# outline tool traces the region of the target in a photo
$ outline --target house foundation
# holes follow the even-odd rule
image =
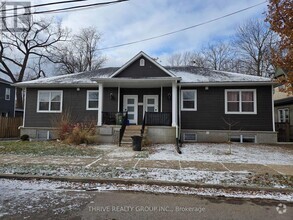
[[[220,143],[224,143],[229,141],[243,143],[251,143],[266,144],[270,144],[277,143],[277,132],[269,131],[239,131],[217,130],[199,130],[183,129],[181,135],[181,140],[184,142],[203,142]]]

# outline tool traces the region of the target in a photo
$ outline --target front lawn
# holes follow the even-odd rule
[[[51,155],[60,156],[95,156],[100,155],[104,152],[102,151],[94,148],[90,146],[76,146],[64,144],[58,142],[52,141],[35,141],[31,142],[27,141],[2,141],[4,142],[0,142],[0,154],[13,154],[20,155],[27,154],[41,156]]]

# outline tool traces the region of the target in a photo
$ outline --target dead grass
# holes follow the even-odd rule
[[[90,146],[78,146],[65,144],[54,141],[31,141],[33,142],[25,141],[2,141],[0,144],[0,154],[13,154],[20,155],[27,154],[39,156],[53,155],[58,156],[95,156],[99,155],[103,153],[103,151],[94,148]]]

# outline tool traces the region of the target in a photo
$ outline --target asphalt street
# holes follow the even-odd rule
[[[158,194],[138,192],[118,191],[106,191],[102,192],[94,191],[56,191],[40,190],[40,195],[36,202],[24,201],[21,198],[26,192],[19,191],[15,197],[7,199],[0,205],[4,208],[7,215],[3,215],[0,219],[83,219],[88,220],[95,219],[127,220],[136,219],[158,219],[162,220],[181,219],[237,219],[241,220],[254,219],[293,219],[293,203],[265,200],[224,198],[202,197],[191,195]],[[36,196],[31,196],[28,200],[36,200]]]

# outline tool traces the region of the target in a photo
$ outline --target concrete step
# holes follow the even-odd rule
[[[142,126],[140,125],[128,125],[130,126],[126,126],[126,130],[141,130]]]

